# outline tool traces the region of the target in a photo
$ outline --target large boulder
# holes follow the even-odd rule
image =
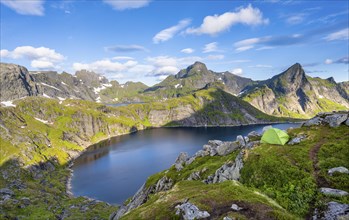
[[[306,126],[307,127],[315,125],[319,125],[322,124],[323,120],[323,119],[317,116],[303,123],[302,126]]]
[[[176,214],[177,215],[182,215],[182,217],[184,220],[188,220],[201,219],[210,217],[210,214],[206,211],[200,211],[198,207],[193,204],[189,202],[186,202],[184,203],[175,207],[177,209]]]
[[[334,115],[329,115],[324,118],[324,122],[328,123],[330,127],[338,127],[341,123],[345,122],[348,118],[348,114],[332,114]]]
[[[240,152],[233,163],[231,162],[225,164],[218,169],[216,171],[214,175],[209,176],[206,180],[202,181],[208,184],[212,183],[216,183],[223,182],[229,180],[239,180],[240,176],[240,170],[242,169],[243,165],[243,155],[244,155],[243,151],[240,151]]]
[[[246,144],[245,140],[242,135],[238,135],[236,138],[237,143],[238,142],[241,147],[245,147]]]
[[[247,136],[249,139],[261,138],[259,137],[263,136],[259,133],[255,131],[250,132]]]
[[[343,204],[335,202],[332,201],[327,204],[328,206],[327,210],[324,214],[324,219],[329,220],[345,219],[349,219],[349,204]]]
[[[327,188],[320,188],[321,193],[325,194],[323,195],[333,196],[340,197],[349,195],[349,193],[345,191],[337,189]]]
[[[224,156],[239,148],[239,145],[235,142],[224,142],[216,148],[217,154],[220,156]]]
[[[306,136],[304,135],[300,135],[290,140],[287,144],[289,145],[293,145],[298,144],[306,138]]]
[[[332,168],[328,170],[328,173],[331,177],[333,174],[333,173],[337,172],[342,173],[349,174],[349,170],[347,168],[343,167],[334,167],[336,168]]]

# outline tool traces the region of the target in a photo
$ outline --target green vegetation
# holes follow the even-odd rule
[[[328,180],[330,187],[348,190],[347,185],[349,178],[345,175],[335,175],[331,177],[327,175],[327,169],[337,166],[348,166],[348,161],[344,158],[349,158],[349,152],[346,148],[348,141],[345,137],[349,136],[349,129],[344,125],[337,128],[322,127],[302,128],[294,129],[289,132],[291,136],[296,136],[296,134],[305,134],[308,138],[299,144],[293,146],[287,145],[283,146],[263,144],[249,152],[248,157],[242,170],[242,177],[241,182],[245,185],[257,188],[270,197],[275,200],[283,207],[292,213],[304,217],[315,204],[319,206],[329,200],[318,193],[317,179],[322,177]],[[312,155],[312,150],[318,145],[322,145],[318,155]],[[320,172],[319,176],[313,168],[319,166]],[[348,198],[339,199],[343,202],[347,202]]]
[[[86,198],[80,197],[74,198],[69,196],[66,192],[66,181],[70,173],[64,166],[57,166],[52,170],[42,171],[40,176],[33,177],[33,175],[26,169],[19,167],[18,161],[8,161],[1,166],[0,184],[0,188],[8,187],[9,182],[16,185],[12,189],[15,195],[15,196],[3,202],[1,206],[0,219],[54,219],[65,216],[65,219],[108,219],[109,215],[118,208],[102,202],[92,201]]]
[[[327,173],[328,169],[339,166],[349,167],[349,151],[347,147],[349,143],[349,130],[347,126],[343,125],[337,128],[332,128],[325,126],[303,127],[287,131],[291,138],[300,135],[305,135],[307,139],[296,145],[278,145],[262,144],[250,150],[245,150],[244,166],[241,172],[241,184],[234,181],[229,181],[213,184],[205,184],[201,182],[212,174],[223,164],[234,160],[238,152],[236,151],[224,157],[216,156],[199,157],[191,164],[178,171],[173,166],[169,169],[153,175],[149,177],[146,183],[146,188],[151,186],[164,176],[173,180],[174,186],[169,190],[150,195],[150,199],[144,204],[123,217],[122,219],[163,218],[180,219],[175,214],[175,206],[187,200],[200,208],[209,212],[214,219],[221,219],[225,216],[236,217],[240,219],[249,219],[255,216],[271,219],[292,219],[303,218],[312,214],[315,208],[320,212],[324,211],[326,202],[335,201],[348,204],[349,196],[339,198],[326,196],[319,193],[319,188],[324,186],[348,191],[349,175],[337,173],[330,177]],[[230,208],[232,202],[246,208],[251,212],[242,211],[232,212]],[[200,173],[201,179],[188,181],[189,175],[196,171],[205,171]]]
[[[330,112],[336,110],[336,111],[345,110],[349,110],[346,107],[331,100],[324,98],[319,98],[317,101],[318,106],[319,104],[320,110],[319,108],[318,112]]]
[[[318,77],[314,77],[306,76],[307,79],[313,84],[326,87],[332,88],[336,86],[336,84],[326,79],[322,79]]]
[[[266,85],[261,86],[263,87],[257,87],[253,89],[254,90],[246,94],[243,94],[242,99],[247,102],[251,103],[255,98],[262,97],[263,95],[272,93],[272,90]]]
[[[225,216],[238,217],[242,217],[242,219],[248,219],[252,217],[256,218],[257,217],[264,219],[296,219],[296,217],[288,213],[269,198],[251,189],[233,181],[228,181],[217,184],[205,184],[199,181],[181,181],[174,186],[171,190],[159,193],[150,197],[149,201],[140,207],[127,214],[120,219],[181,219],[175,215],[175,206],[178,204],[183,202],[188,199],[192,203],[196,205],[201,210],[205,210],[209,212],[212,218],[221,219]],[[245,212],[243,211],[239,213],[230,211],[230,207],[233,203],[237,204],[250,210]]]

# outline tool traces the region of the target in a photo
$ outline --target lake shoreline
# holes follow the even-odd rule
[[[169,128],[212,128],[217,127],[222,128],[246,126],[255,125],[263,125],[284,124],[298,124],[302,123],[301,121],[297,122],[291,121],[280,121],[278,122],[270,122],[252,123],[248,124],[232,125],[224,125],[216,126],[212,125],[208,126],[172,126],[154,127],[150,127],[143,129],[131,132],[113,136],[100,139],[99,141],[93,144],[87,145],[89,146],[84,147],[84,150],[75,155],[74,156],[67,167],[69,174],[68,178],[66,182],[66,193],[71,197],[79,197],[74,195],[72,188],[72,179],[74,175],[74,172],[72,168],[76,159],[86,152],[92,147],[112,139],[113,138],[120,137],[124,135],[129,135],[138,131],[142,131],[154,129]],[[95,200],[100,201],[102,200],[95,199],[87,196],[82,196],[84,197]],[[114,205],[119,206],[122,204],[113,204],[106,202],[107,203],[111,205]]]

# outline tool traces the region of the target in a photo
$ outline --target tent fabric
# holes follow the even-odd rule
[[[261,139],[261,143],[267,143],[272,144],[283,145],[288,142],[289,138],[289,135],[285,132],[279,129],[275,128],[271,128],[267,130],[266,130],[263,135]]]

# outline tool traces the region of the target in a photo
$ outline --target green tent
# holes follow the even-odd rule
[[[279,129],[275,128],[271,128],[267,130],[266,130],[263,135],[261,139],[261,143],[265,143],[274,144],[283,145],[288,142],[289,138],[288,134],[285,132]]]

